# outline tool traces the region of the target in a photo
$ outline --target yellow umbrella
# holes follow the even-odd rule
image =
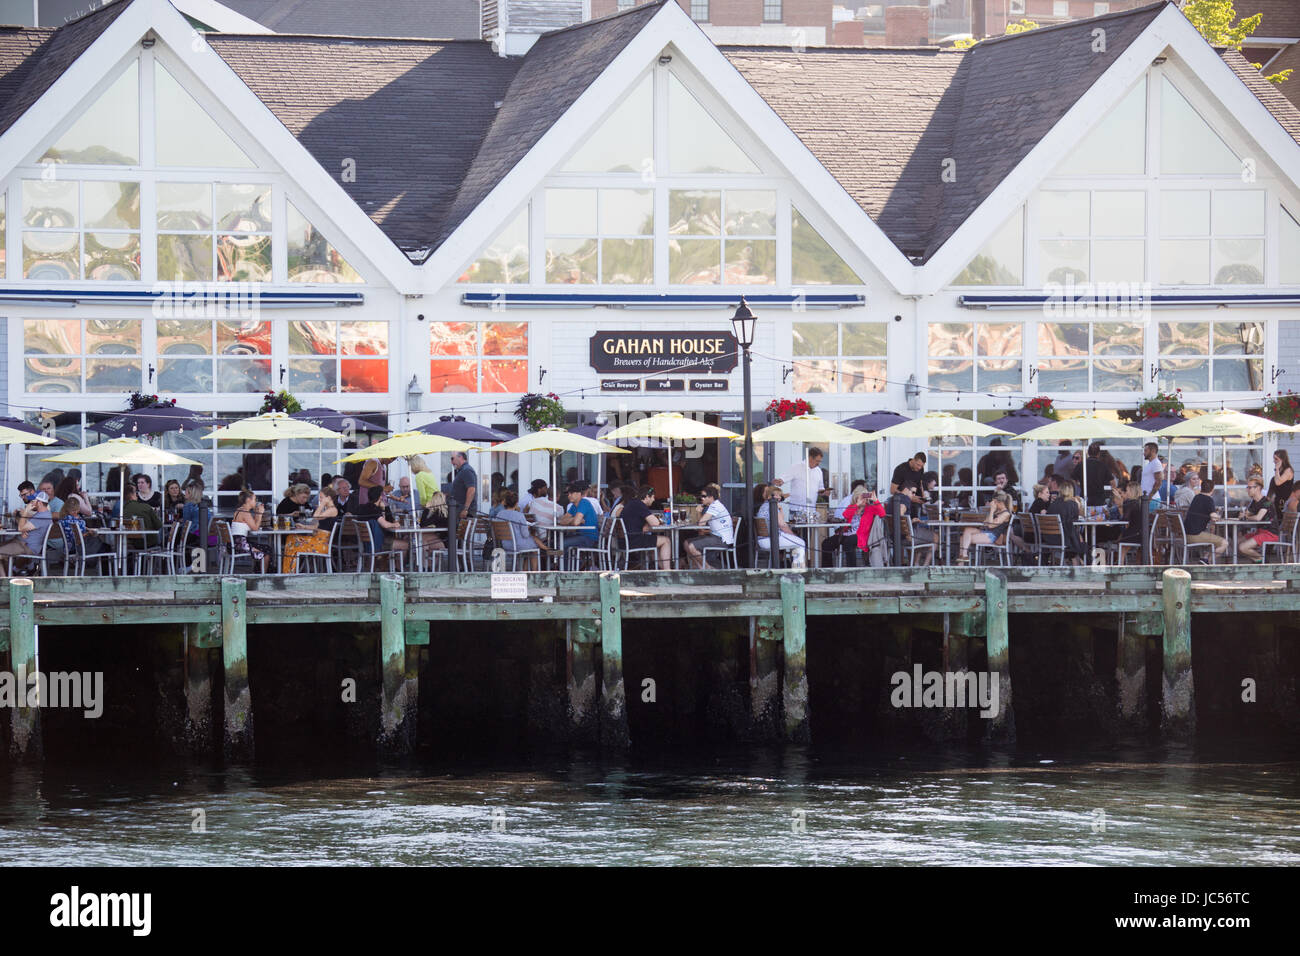
[[[875,433],[874,437],[878,440],[886,438],[913,438],[940,439],[955,437],[975,437],[1008,436],[1012,433],[969,418],[960,417],[947,412],[930,412],[923,416],[891,426]],[[942,501],[942,466],[936,470],[939,477],[939,496]]]
[[[49,436],[24,431],[0,424],[0,445],[31,444],[47,445],[56,443],[57,439]],[[5,488],[9,487],[8,469],[10,455],[6,453],[6,475]]]
[[[1170,439],[1196,437],[1218,437],[1223,439],[1223,463],[1224,505],[1228,505],[1228,477],[1226,439],[1233,437],[1237,438],[1267,433],[1289,433],[1295,431],[1293,427],[1258,416],[1235,410],[1220,410],[1193,417],[1155,432],[1156,436]]]
[[[99,444],[42,459],[48,462],[76,464],[103,463],[120,465],[121,471],[119,515],[124,512],[125,465],[198,465],[202,463],[153,446],[131,437],[119,437]]]
[[[631,422],[603,436],[606,441],[618,441],[627,438],[655,438],[669,442],[668,454],[669,508],[673,506],[674,493],[672,475],[671,441],[708,438],[725,438],[732,441],[741,435],[678,413],[662,413],[640,420]]]
[[[373,459],[392,458],[403,458],[414,455],[434,454],[444,452],[463,452],[472,448],[469,444],[442,436],[414,431],[395,434],[391,437],[336,461],[335,463],[359,462]]]
[[[805,414],[762,428],[753,433],[752,439],[757,442],[791,441],[800,442],[805,446],[803,459],[805,467],[810,476],[811,471],[808,467],[806,445],[810,442],[829,442],[845,444],[874,441],[875,435],[829,421],[812,414]],[[805,504],[815,509],[818,503],[814,500]],[[735,436],[734,440],[743,440],[743,436]],[[806,484],[806,489],[811,487],[810,479]]]
[[[230,441],[275,441],[287,439],[322,440],[343,438],[341,434],[307,421],[296,419],[283,412],[270,412],[233,422],[229,425],[218,428],[206,437]]]
[[[492,451],[518,454],[533,451],[545,451],[551,453],[552,493],[558,502],[558,493],[555,488],[555,456],[557,452],[570,451],[582,454],[630,454],[628,450],[618,448],[605,442],[572,433],[556,426],[548,426],[540,430],[494,446]]]
[[[1116,421],[1099,418],[1094,415],[1080,415],[1030,430],[1014,437],[1018,440],[1029,441],[1116,439],[1136,440],[1144,444],[1150,440],[1151,433]],[[1087,503],[1087,470],[1085,462],[1083,470],[1083,500]]]

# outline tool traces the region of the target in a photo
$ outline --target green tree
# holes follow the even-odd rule
[[[1012,35],[1039,28],[1039,24],[1033,20],[1023,19],[1015,23],[1008,23],[1005,30],[1005,35]],[[965,50],[976,45],[979,41],[973,38],[957,40],[954,44],[954,49]]]
[[[1208,42],[1214,46],[1240,50],[1245,40],[1257,30],[1262,20],[1262,13],[1242,19],[1233,25],[1237,15],[1232,0],[1187,0],[1182,7],[1182,12]],[[1268,81],[1279,84],[1288,79],[1293,71],[1288,69],[1265,77]],[[1261,69],[1262,65],[1255,62],[1256,69]]]

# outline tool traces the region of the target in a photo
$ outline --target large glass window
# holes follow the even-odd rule
[[[562,167],[565,172],[595,173],[632,172],[639,173],[652,169],[653,149],[653,80],[651,74],[647,74],[618,105],[604,123],[593,132]]]
[[[929,328],[929,383],[932,388],[996,393],[1020,391],[1022,383],[1022,327],[1020,323],[981,323],[930,323]]]
[[[132,392],[142,388],[142,342],[141,319],[80,319],[42,318],[23,320],[24,390],[30,393]]]
[[[37,162],[105,165],[137,165],[140,160],[138,62],[133,60],[127,67],[73,124],[45,150]]]
[[[159,255],[158,276],[161,281],[210,281],[215,277],[219,281],[270,282],[272,275],[272,188],[269,184],[193,183],[162,183],[158,184],[157,214]]]
[[[1300,285],[1300,224],[1284,206],[1280,211],[1280,242],[1279,255],[1280,271],[1279,280],[1282,284],[1293,285]]]
[[[1145,276],[1145,193],[1137,190],[1095,191],[1078,190],[1068,191],[1043,190],[1038,196],[1039,258],[1040,282],[1059,284],[1093,282],[1142,282]]]
[[[1040,322],[1037,331],[1038,362],[1035,388],[1042,393],[1102,391],[1142,391],[1143,382],[1144,328],[1141,324],[1109,322]]]
[[[652,284],[654,280],[654,196],[653,190],[631,189],[552,189],[546,189],[546,279],[548,283],[579,284],[601,282],[607,284]]]
[[[1023,207],[1016,211],[990,239],[980,251],[953,281],[953,286],[1009,286],[1022,284],[1024,272],[1024,215]]]
[[[1263,389],[1264,324],[1260,322],[1159,322],[1158,341],[1161,389],[1168,390],[1176,387],[1188,392],[1258,391]]]
[[[214,167],[251,168],[254,164],[162,64],[154,61],[155,126],[157,165],[171,167]]]
[[[459,278],[458,282],[502,284],[527,283],[530,277],[529,268],[529,210],[526,206],[484,249]]]
[[[83,181],[28,179],[22,181],[23,249],[24,274],[26,278],[57,281],[82,278],[104,281],[140,279],[140,186],[138,182]]]
[[[335,392],[386,393],[389,389],[388,373],[389,331],[387,322],[299,320],[288,322],[288,389],[293,392]]]
[[[794,366],[793,388],[796,393],[872,393],[885,391],[887,370],[887,324],[882,322],[841,323],[837,322],[797,321],[792,324]]]
[[[272,387],[271,368],[271,322],[263,320],[158,319],[157,324],[158,375],[157,386],[161,392],[194,393],[254,393],[267,391]]]
[[[287,205],[287,221],[286,230],[288,265],[288,281],[306,283],[355,283],[363,281],[360,276],[340,253],[290,201]]]
[[[674,175],[702,173],[730,173],[741,174],[758,173],[759,169],[678,78],[670,72],[668,98],[668,150],[669,172]]]
[[[1094,128],[1088,132],[1067,158],[1055,171],[1055,176],[1140,175],[1145,172],[1147,107],[1146,80],[1145,76],[1132,91]]]
[[[669,190],[669,283],[685,285],[714,284],[739,285],[775,283],[776,235],[776,192],[771,190],[701,190]]]
[[[802,215],[792,203],[791,208],[791,264],[793,285],[860,285],[864,282]]]
[[[458,392],[523,393],[528,391],[528,322],[435,322],[430,326],[431,344],[431,393]]]
[[[1160,159],[1161,173],[1167,175],[1241,175],[1241,161],[1179,91],[1167,77],[1162,77],[1161,100],[1161,140]]]
[[[1213,190],[1165,190],[1161,192],[1160,224],[1161,283],[1167,285],[1191,285],[1262,284],[1264,280],[1264,244],[1266,195],[1263,190],[1241,189],[1217,189]]]

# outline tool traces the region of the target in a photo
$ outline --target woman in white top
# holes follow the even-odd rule
[[[806,565],[806,544],[789,526],[780,505],[781,491],[776,485],[768,485],[763,488],[763,502],[756,512],[756,519],[769,520],[774,511],[776,515],[779,529],[779,547],[781,551],[789,550],[795,552],[798,561]],[[757,534],[757,544],[760,550],[770,551],[770,523],[766,534],[761,533]]]
[[[245,490],[239,493],[235,511],[230,524],[233,550],[237,553],[250,554],[261,567],[262,573],[266,570],[267,554],[249,543],[248,536],[252,531],[260,530],[265,506],[258,500],[252,491]]]

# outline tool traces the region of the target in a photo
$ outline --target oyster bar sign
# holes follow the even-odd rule
[[[597,332],[590,340],[591,367],[601,373],[643,374],[669,370],[678,370],[694,374],[731,372],[737,365],[738,344],[731,332]]]

